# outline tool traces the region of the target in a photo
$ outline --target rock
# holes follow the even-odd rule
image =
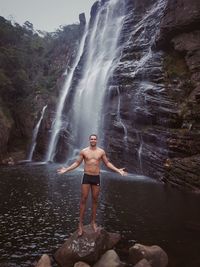
[[[80,261],[76,263],[75,263],[74,267],[89,267],[91,266],[86,263],[81,261]]]
[[[93,267],[123,267],[124,265],[120,260],[120,259],[117,254],[114,250],[108,250],[100,259]]]
[[[197,154],[197,155],[189,157],[181,158],[175,158],[171,159],[171,163],[170,167],[167,172],[166,175],[168,181],[175,186],[190,189],[195,192],[199,192],[200,184],[200,176],[199,178],[200,168],[199,162],[200,160],[200,154]],[[187,175],[184,174],[187,173]]]
[[[200,18],[200,1],[198,0],[179,0],[175,1],[173,0],[169,0],[166,7],[164,16],[163,16],[160,27],[160,33],[158,37],[157,38],[157,43],[159,47],[165,47],[175,35],[185,32],[191,31],[200,29],[199,28]]]
[[[1,108],[2,104],[0,102],[0,159],[4,157],[7,151],[8,142],[10,134],[11,129],[13,125],[13,122],[7,114],[8,113],[5,109],[5,112],[2,107]],[[1,163],[4,164],[4,162]]]
[[[58,264],[62,267],[73,267],[76,262],[81,261],[91,264],[94,264],[101,256],[106,250],[110,249],[118,242],[120,238],[120,234],[111,234],[100,227],[97,232],[94,232],[93,228],[89,225],[84,226],[84,234],[80,237],[78,237],[78,231],[74,232],[70,238],[66,240],[66,242],[55,252],[54,258]]]
[[[192,31],[194,32],[180,34],[176,36],[172,39],[172,42],[174,45],[175,50],[182,52],[187,51],[192,51],[199,50],[200,48],[200,31]]]
[[[51,262],[50,258],[47,254],[43,254],[39,261],[38,262],[36,266],[37,267],[51,267]]]
[[[135,244],[134,246],[129,249],[130,261],[131,263],[135,264],[139,262],[140,260],[145,259],[150,263],[150,266],[155,267],[166,267],[168,263],[168,257],[164,250],[160,247],[156,245],[151,246],[147,246],[140,244]]]
[[[81,13],[80,15],[79,13],[79,18],[80,24],[81,26],[85,26],[86,22],[85,13]]]
[[[150,263],[145,259],[140,260],[136,265],[133,266],[136,267],[151,267]]]

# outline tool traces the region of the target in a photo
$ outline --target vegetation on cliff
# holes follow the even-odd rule
[[[76,24],[65,26],[53,33],[39,32],[34,31],[33,26],[29,21],[25,22],[23,26],[0,17],[0,100],[1,102],[0,125],[3,130],[1,132],[1,141],[0,156],[6,151],[13,150],[14,143],[26,143],[32,130],[35,117],[38,111],[41,107],[38,106],[38,95],[43,96],[39,99],[49,98],[49,94],[54,95],[58,95],[57,81],[62,75],[66,67],[66,64],[70,65],[73,58],[73,54],[81,36],[80,32],[81,30],[80,25]],[[15,142],[19,139],[23,139],[23,142]],[[2,138],[5,134],[8,138]]]

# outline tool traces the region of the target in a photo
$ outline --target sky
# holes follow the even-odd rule
[[[14,20],[21,25],[26,21],[30,21],[33,25],[35,30],[40,30],[45,31],[52,32],[59,28],[60,25],[67,25],[79,22],[79,14],[84,12],[86,16],[87,20],[89,19],[90,9],[95,0],[0,0],[0,15],[10,20]]]

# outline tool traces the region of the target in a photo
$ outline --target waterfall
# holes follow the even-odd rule
[[[142,156],[143,142],[142,137],[140,138],[141,140],[140,141],[140,145],[138,151],[138,155],[139,165],[141,173],[143,172],[142,167]]]
[[[36,142],[38,133],[40,126],[41,123],[46,109],[47,108],[47,104],[46,106],[44,106],[42,110],[41,115],[33,131],[32,139],[31,144],[30,150],[27,158],[27,161],[32,161],[33,154],[37,143]]]
[[[83,51],[85,40],[87,33],[87,25],[80,43],[78,52],[76,58],[72,67],[66,79],[59,98],[59,101],[56,112],[56,116],[51,128],[51,135],[49,144],[45,159],[46,162],[51,161],[53,161],[55,154],[56,147],[60,131],[61,130],[63,121],[62,120],[62,114],[64,106],[65,101],[67,96],[68,95],[72,80],[74,73],[75,70],[78,64]],[[64,72],[67,73],[67,70]]]
[[[133,111],[135,114],[140,113],[141,110],[147,117],[151,115],[151,107],[148,102],[148,95],[146,92],[150,90],[155,90],[158,95],[160,89],[158,85],[153,82],[149,75],[149,69],[157,68],[157,70],[162,70],[161,65],[157,58],[157,52],[152,51],[152,47],[155,43],[156,31],[160,22],[160,19],[154,20],[152,18],[161,17],[165,8],[166,4],[166,0],[160,0],[153,4],[150,8],[146,13],[142,19],[136,24],[131,36],[137,36],[137,32],[141,32],[139,37],[136,42],[138,46],[145,47],[141,53],[139,60],[135,60],[132,64],[133,66],[133,70],[131,74],[131,77],[136,79],[134,80],[138,82],[135,93],[133,103]],[[138,163],[140,172],[143,173],[143,156],[145,146],[145,142],[143,140],[143,136],[141,132],[140,126],[135,126],[135,130],[138,142],[137,155],[138,153]],[[152,20],[154,24],[154,27],[152,27]],[[152,31],[150,34],[150,29]]]
[[[76,145],[79,149],[88,144],[88,136],[92,133],[96,133],[101,141],[102,135],[102,125],[101,125],[104,103],[104,98],[107,87],[107,84],[114,70],[120,52],[120,48],[118,42],[123,23],[125,9],[125,5],[124,1],[116,0],[111,0],[106,2],[99,2],[99,7],[89,36],[88,37],[87,56],[83,66],[83,74],[76,88],[73,106],[73,111],[71,127]]]

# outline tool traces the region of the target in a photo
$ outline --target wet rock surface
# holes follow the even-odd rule
[[[146,261],[141,262],[144,259],[146,259],[149,263],[150,266],[155,267],[166,267],[168,263],[168,257],[164,250],[158,246],[156,245],[151,246],[147,246],[140,244],[135,244],[134,246],[129,249],[130,257],[130,261],[134,264],[140,262],[140,264],[139,266],[143,264],[144,263],[144,266],[148,266],[149,265],[145,265],[146,263]]]
[[[120,237],[118,234],[111,234],[102,229],[99,228],[97,232],[94,232],[94,229],[89,225],[84,227],[84,232],[82,236],[78,237],[77,231],[58,249],[54,255],[54,258],[59,265],[64,267],[67,266],[73,266],[76,262],[81,261],[91,264],[95,263],[106,250],[110,249],[119,241]]]
[[[42,256],[38,262],[35,267],[51,267],[52,266],[51,263],[50,257],[46,254],[42,255]]]
[[[65,243],[58,249],[54,255],[54,259],[60,266],[75,267],[122,267],[126,266],[149,267],[149,266],[156,267],[166,267],[168,263],[168,257],[164,250],[160,247],[156,245],[150,246],[146,246],[138,243],[133,246],[129,248],[129,255],[124,262],[121,261],[115,250],[111,249],[119,240],[119,234],[112,234],[111,240],[108,239],[110,234],[103,229],[99,229],[99,231],[95,233],[89,224],[88,226],[84,226],[84,234],[80,238],[77,234],[77,231],[73,233],[71,237],[65,241]],[[44,254],[35,266],[38,267],[51,267],[52,265],[50,257],[46,254]]]
[[[170,101],[173,106],[177,108],[178,117],[175,118],[175,122],[180,122],[168,128],[169,137],[167,139],[167,145],[169,161],[166,165],[164,176],[166,180],[175,185],[197,191],[200,189],[199,169],[196,162],[199,160],[199,153],[200,149],[199,144],[199,111],[200,107],[199,102],[200,66],[200,39],[199,35],[200,9],[200,2],[195,0],[189,2],[180,0],[175,3],[172,1],[168,1],[164,16],[161,21],[160,34],[157,39],[157,47],[161,49],[165,52],[165,62],[164,66],[166,77],[166,87],[170,96]]]
[[[108,149],[110,158],[119,166],[126,166],[129,171],[134,171],[145,174],[160,180],[171,183],[176,186],[196,190],[200,189],[200,180],[198,174],[198,168],[195,164],[193,158],[197,158],[200,150],[199,143],[199,102],[200,96],[199,85],[200,81],[199,54],[199,28],[200,10],[199,1],[194,0],[190,2],[181,0],[177,1],[156,2],[145,3],[143,7],[138,8],[137,1],[133,4],[129,2],[130,13],[126,15],[122,36],[127,37],[121,39],[122,49],[121,58],[110,82],[109,92],[107,96],[109,100],[105,116],[105,127],[106,145]],[[171,159],[170,171],[166,166],[166,162]],[[184,167],[180,167],[183,162],[187,162]],[[151,23],[154,17],[154,24]]]

